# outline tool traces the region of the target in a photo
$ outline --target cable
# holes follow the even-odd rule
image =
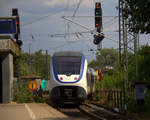
[[[113,25],[114,19],[115,21],[117,17],[116,16],[114,17],[108,21],[106,21],[103,23],[109,25],[107,26]],[[107,24],[108,23],[110,24]]]
[[[39,18],[28,23],[23,24],[21,25],[22,27],[27,26],[34,23],[38,22],[51,16],[53,16],[61,12],[62,11],[63,11],[67,8],[63,9],[59,10],[61,11],[54,12],[56,13],[46,15]]]
[[[76,8],[73,14],[73,18],[74,17],[76,13],[79,8],[80,4],[81,4],[82,0],[80,0],[79,3],[78,3]]]
[[[55,50],[55,49],[64,47],[69,44],[67,43],[69,42],[65,43],[61,45],[55,46],[57,47],[49,48],[48,50],[52,49]],[[77,40],[73,42],[70,42],[70,44],[77,43],[78,42],[82,42],[84,40],[80,41],[82,40]],[[87,42],[87,39],[86,40]]]

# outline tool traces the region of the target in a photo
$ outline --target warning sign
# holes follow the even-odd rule
[[[37,83],[35,81],[31,81],[29,82],[28,83],[28,88],[32,91],[37,89]]]

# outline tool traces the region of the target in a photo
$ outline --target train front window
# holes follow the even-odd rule
[[[81,57],[56,57],[56,68],[57,74],[64,74],[68,75],[75,74],[80,74],[81,59]]]

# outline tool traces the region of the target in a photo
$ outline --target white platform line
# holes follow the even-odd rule
[[[36,120],[36,117],[32,110],[30,108],[26,103],[25,106],[25,107],[28,111],[32,120]]]

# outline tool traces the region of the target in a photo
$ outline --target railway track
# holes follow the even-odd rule
[[[58,110],[63,113],[69,117],[69,120],[92,120],[94,119],[90,119],[92,118],[86,114],[82,112],[81,111],[79,108],[70,108],[72,107],[68,108],[69,107],[65,108],[59,108]]]
[[[70,120],[124,120],[124,119],[120,114],[116,113],[113,112],[99,106],[93,104],[87,103],[85,103],[83,104],[78,107],[70,105],[68,106],[69,105],[65,106],[57,106],[56,105],[54,106],[53,104],[53,108],[54,107],[61,112],[68,116]]]
[[[115,113],[106,109],[103,108],[95,105],[93,104],[86,103],[82,105],[79,107],[80,110],[86,114],[87,114],[93,118],[97,120],[123,120],[123,117],[117,113]]]

